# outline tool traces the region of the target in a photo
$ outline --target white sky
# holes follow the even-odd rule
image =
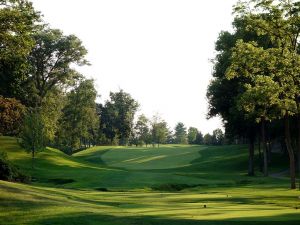
[[[207,1],[195,0],[74,0],[32,0],[36,9],[42,12],[45,21],[50,24],[52,28],[57,28],[63,30],[65,34],[74,34],[80,38],[89,52],[87,58],[91,62],[92,66],[79,69],[83,74],[95,79],[98,92],[101,96],[100,102],[104,102],[108,97],[110,91],[118,91],[120,88],[129,93],[140,103],[141,107],[139,114],[143,113],[150,117],[158,111],[173,129],[177,122],[183,122],[187,127],[194,126],[204,133],[211,132],[222,125],[219,119],[206,120],[207,107],[206,92],[207,86],[211,78],[212,66],[210,61],[214,56],[214,45],[221,30],[231,30],[232,16],[232,6],[237,0],[211,0]]]

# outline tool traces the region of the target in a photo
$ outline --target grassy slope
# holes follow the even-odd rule
[[[273,224],[293,224],[298,224],[300,220],[300,214],[296,207],[300,208],[299,191],[288,190],[288,180],[273,179],[260,177],[250,178],[245,175],[247,153],[243,147],[212,147],[208,148],[201,146],[166,146],[159,149],[130,148],[97,147],[76,154],[70,157],[54,149],[49,149],[39,154],[35,162],[35,170],[31,169],[30,156],[18,147],[15,138],[0,137],[0,151],[7,151],[10,159],[16,164],[36,178],[37,182],[30,185],[11,183],[0,181],[0,224],[119,224],[125,225],[134,224],[268,224],[264,221],[279,221]],[[151,191],[150,187],[167,183],[197,185],[195,187],[178,192],[172,191],[165,192]],[[73,183],[57,184],[53,179],[64,181],[74,179]],[[103,192],[95,190],[100,187],[108,188],[111,192]],[[207,208],[202,208],[205,203]]]

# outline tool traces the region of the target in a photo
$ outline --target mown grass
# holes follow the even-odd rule
[[[22,169],[33,176],[36,181],[31,184],[22,184],[0,181],[0,224],[92,224],[116,225],[157,224],[202,224],[206,225],[249,224],[277,224],[299,224],[300,218],[300,192],[296,190],[289,190],[289,181],[284,179],[264,178],[259,174],[255,177],[246,177],[247,159],[247,151],[245,146],[208,147],[202,146],[165,146],[158,148],[95,147],[88,150],[77,153],[73,156],[68,156],[57,150],[49,148],[38,154],[34,169],[32,169],[30,155],[20,148],[14,138],[0,137],[0,151],[6,151],[10,159]],[[274,167],[274,171],[283,169]]]

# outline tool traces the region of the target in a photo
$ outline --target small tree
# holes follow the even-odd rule
[[[42,151],[45,147],[44,128],[41,116],[38,110],[36,110],[36,109],[32,111],[27,113],[24,120],[23,129],[21,135],[22,141],[22,145],[28,153],[31,153],[32,157],[32,169],[34,166],[34,158],[38,151]]]

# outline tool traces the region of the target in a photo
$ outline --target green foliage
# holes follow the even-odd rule
[[[42,121],[44,127],[44,131],[45,139],[48,143],[54,143],[56,136],[57,132],[58,132],[60,127],[59,125],[59,121],[61,118],[63,114],[62,115],[62,110],[66,103],[66,97],[62,94],[60,90],[52,90],[54,91],[50,91],[44,99],[40,110]]]
[[[81,148],[83,146],[87,146],[91,144],[91,143],[95,144],[96,140],[97,131],[99,124],[99,120],[96,109],[96,105],[95,101],[97,96],[97,93],[94,86],[93,80],[82,80],[77,87],[72,90],[67,96],[66,104],[61,112],[63,113],[62,117],[59,121],[59,130],[58,139],[59,145],[67,147],[71,151]]]
[[[156,115],[152,118],[151,125],[151,126],[152,141],[153,147],[155,143],[156,144],[159,146],[159,144],[163,144],[166,143],[168,135],[169,129],[168,131],[167,123],[157,115]]]
[[[131,95],[127,93],[122,90],[114,93],[112,91],[110,94],[110,100],[106,101],[105,105],[101,107],[101,115],[100,113],[101,121],[101,127],[106,137],[111,141],[111,145],[115,140],[116,144],[125,145],[127,144],[130,136],[133,131],[133,123],[134,117],[139,105],[131,96]]]
[[[15,139],[7,137],[0,137],[0,149],[7,152],[10,160],[24,170],[28,170],[37,181],[32,185],[27,185],[0,181],[0,220],[9,225],[26,223],[30,225],[50,223],[57,224],[100,224],[98,223],[127,225],[136,223],[149,225],[154,224],[211,224],[227,225],[233,223],[237,225],[254,224],[263,225],[271,222],[278,225],[283,223],[295,225],[299,223],[299,212],[294,208],[299,207],[298,191],[287,190],[288,181],[284,178],[265,178],[260,176],[252,177],[246,176],[246,169],[247,151],[245,146],[226,146],[218,147],[206,146],[168,145],[159,149],[120,147],[105,146],[92,148],[69,156],[55,149],[49,148],[39,154],[36,163],[36,170],[29,170],[28,165],[30,158],[18,145]],[[274,172],[282,171],[287,164],[280,166],[272,164]],[[281,155],[273,155],[282,164],[284,160]],[[83,213],[81,209],[86,208],[90,209],[88,213]],[[152,187],[157,187],[159,191],[153,191]],[[181,209],[176,211],[174,216],[174,209]],[[202,208],[205,203],[207,208]]]
[[[225,135],[224,134],[222,130],[221,129],[217,129],[213,131],[212,140],[211,140],[213,145],[220,145],[224,144]]]
[[[149,125],[149,121],[147,117],[143,114],[139,116],[134,128],[136,135],[139,144],[145,144],[147,145],[151,143],[151,137]]]
[[[11,181],[15,181],[19,182],[28,183],[30,182],[30,177],[21,172],[20,169],[15,166],[8,160],[6,152],[0,152],[0,180]]]
[[[38,152],[44,150],[45,146],[44,125],[43,126],[41,115],[39,110],[38,109],[34,109],[32,110],[27,112],[24,119],[23,128],[20,136],[22,140],[21,144],[24,149],[29,153],[31,153],[33,159],[37,153]]]
[[[175,143],[178,144],[187,144],[187,135],[186,128],[183,123],[180,122],[176,124],[175,129],[175,135],[174,133],[175,139]]]
[[[196,144],[197,142],[197,137],[199,132],[197,128],[193,127],[190,127],[188,130],[188,143],[191,144]]]
[[[202,143],[203,145],[203,138],[204,140],[203,134],[199,131],[196,137],[196,139],[195,144],[201,145]]]
[[[33,36],[36,43],[30,54],[29,59],[31,67],[30,68],[30,81],[33,85],[36,93],[35,103],[41,104],[48,92],[52,90],[57,86],[65,86],[74,85],[74,82],[82,76],[73,69],[71,69],[71,64],[84,65],[88,64],[84,57],[87,53],[87,51],[82,45],[81,41],[74,35],[65,36],[60,30],[50,29],[46,27],[35,33]]]
[[[212,145],[213,143],[213,136],[210,134],[208,133],[204,135],[203,140],[203,144],[208,145]]]
[[[5,135],[11,135],[13,136],[19,134],[19,133],[21,129],[23,118],[25,111],[25,106],[23,105],[17,100],[13,98],[5,98],[1,96],[0,97],[0,134]]]
[[[34,45],[34,41],[31,34],[36,31],[36,23],[40,20],[39,15],[34,9],[31,2],[24,0],[1,0],[0,3],[0,95],[7,97],[25,100],[24,82],[28,75],[28,63],[27,58],[31,50]]]

